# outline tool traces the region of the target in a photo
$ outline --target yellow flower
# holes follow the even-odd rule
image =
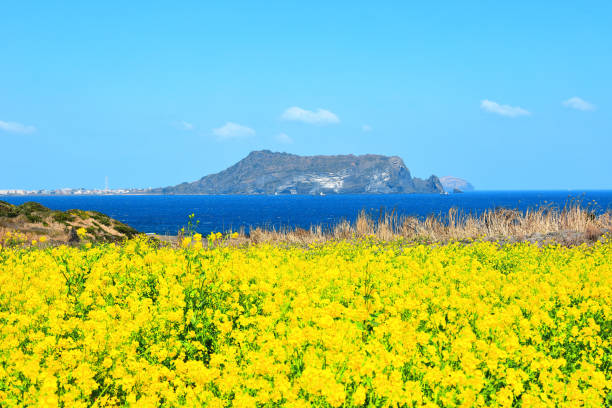
[[[188,248],[192,241],[192,238],[190,237],[184,237],[181,242],[181,246],[184,248]]]
[[[103,361],[102,366],[107,369],[111,367],[113,363],[112,359],[111,359],[108,357],[106,357]]]
[[[0,321],[0,359],[5,362],[0,371],[0,399],[13,405],[116,406],[208,406],[363,406],[367,404],[397,406],[484,406],[486,402],[499,406],[511,406],[519,395],[524,406],[605,406],[610,383],[605,361],[610,344],[606,330],[612,295],[612,241],[606,240],[585,248],[478,242],[430,246],[403,242],[381,242],[374,238],[319,243],[311,246],[258,244],[241,247],[217,245],[205,250],[185,250],[157,245],[141,237],[115,245],[12,248],[11,244],[0,248]],[[180,241],[185,248],[200,248],[202,237],[195,234]],[[212,233],[206,238],[218,242],[235,236]]]
[[[364,387],[360,385],[355,391],[352,397],[353,403],[354,405],[358,406],[362,406],[365,402],[366,395],[366,391]]]

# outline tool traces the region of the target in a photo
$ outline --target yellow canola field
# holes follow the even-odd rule
[[[316,407],[511,406],[599,407],[612,405],[611,359],[612,241],[574,248],[517,244],[501,247],[494,243],[455,244],[432,246],[368,240],[328,243],[305,248],[260,245],[246,248],[158,248],[139,238],[122,244],[78,248],[0,249],[0,406],[104,406]]]

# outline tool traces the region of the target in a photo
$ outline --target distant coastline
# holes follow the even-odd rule
[[[147,191],[151,189],[114,189],[110,190],[98,189],[82,189],[84,188],[72,189],[66,188],[64,189],[53,189],[55,190],[47,189],[34,190],[18,189],[6,189],[0,190],[0,196],[92,196],[115,195],[148,195]]]
[[[67,197],[71,196],[78,197],[124,196],[228,196],[274,196],[274,194],[216,193],[217,194],[195,193],[189,193],[173,194],[153,192],[152,189],[148,190],[136,189],[137,190],[124,192],[123,191],[111,190],[107,192],[102,190],[88,190],[88,192],[71,193],[59,192],[61,190],[0,190],[0,197]],[[589,188],[587,189],[502,189],[472,190],[462,191],[462,193],[492,193],[507,192],[511,193],[524,192],[564,192],[576,194],[580,194],[590,192],[611,192],[612,188]],[[401,195],[405,193],[367,193],[366,195]],[[293,194],[283,194],[283,196],[290,196]],[[297,196],[304,195],[310,194],[297,194]]]

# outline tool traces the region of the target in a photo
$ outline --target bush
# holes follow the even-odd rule
[[[129,238],[131,238],[138,234],[138,231],[131,227],[127,225],[120,222],[116,221],[114,225],[115,230]]]
[[[65,212],[58,211],[53,214],[52,218],[57,222],[61,223],[65,223],[70,222],[74,220],[74,216],[66,212]]]
[[[111,226],[111,218],[106,215],[96,211],[91,211],[90,213],[92,218],[101,224],[105,226]]]
[[[90,218],[87,212],[82,210],[76,209],[71,209],[67,211],[66,212],[66,213],[80,218],[84,220],[86,220]]]
[[[29,214],[25,214],[25,216],[29,222],[34,223],[41,223],[43,222],[43,218],[38,214],[37,214],[27,213]]]
[[[17,207],[20,213],[26,215],[26,214],[35,213],[48,213],[52,210],[36,202],[27,202]]]
[[[15,217],[20,214],[19,213],[16,206],[4,201],[0,201],[0,217]]]

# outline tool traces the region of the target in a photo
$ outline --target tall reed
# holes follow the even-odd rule
[[[433,215],[423,218],[399,215],[394,212],[381,212],[376,219],[371,215],[362,210],[354,222],[344,220],[327,229],[319,225],[313,226],[308,230],[300,228],[253,228],[248,235],[248,240],[255,243],[262,242],[281,242],[301,244],[334,240],[374,237],[381,240],[403,239],[430,242],[444,242],[456,240],[503,240],[507,241],[555,239],[583,241],[594,241],[607,232],[612,232],[612,212],[598,214],[576,202],[560,208],[544,206],[523,211],[501,208],[487,210],[478,215],[462,212],[453,207],[445,214]]]

